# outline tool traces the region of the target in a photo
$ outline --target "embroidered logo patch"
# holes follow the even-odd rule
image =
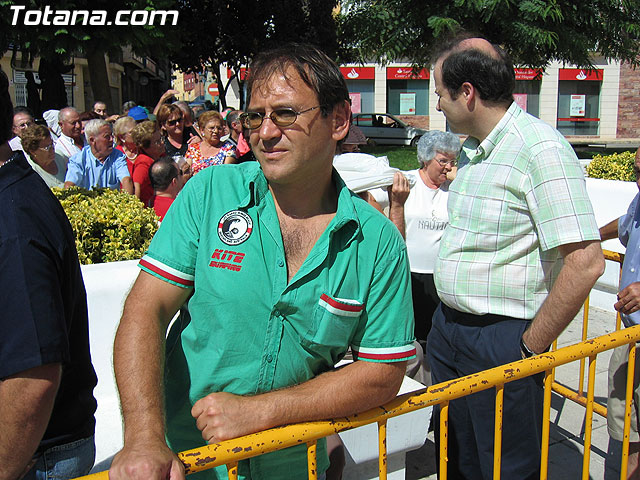
[[[219,221],[218,228],[218,234],[221,241],[228,245],[237,245],[242,243],[248,239],[252,230],[252,218],[246,213],[239,210],[233,210],[223,215]]]
[[[226,269],[233,271],[240,271],[242,267],[241,264],[246,254],[229,250],[215,249],[215,250],[211,257],[210,267]]]

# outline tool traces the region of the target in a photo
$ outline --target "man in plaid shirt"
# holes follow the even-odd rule
[[[444,113],[453,132],[468,135],[461,152],[457,177],[450,187],[448,206],[450,223],[442,239],[434,274],[436,287],[442,302],[434,316],[427,348],[434,384],[446,381],[544,352],[575,316],[605,266],[599,242],[600,237],[586,189],[583,173],[571,146],[556,129],[524,112],[512,99],[515,79],[512,63],[503,50],[484,39],[461,36],[445,46],[436,57],[434,76],[439,111]],[[505,385],[502,442],[502,478],[521,479],[539,478],[542,405],[542,374]],[[495,391],[491,389],[452,401],[449,410],[449,478],[488,479],[493,476],[494,413]]]

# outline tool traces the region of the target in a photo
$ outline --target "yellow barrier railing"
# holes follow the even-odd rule
[[[423,393],[405,394],[386,404],[363,413],[340,419],[291,425],[277,428],[179,453],[187,473],[192,473],[227,464],[229,480],[237,479],[238,461],[303,443],[307,443],[308,461],[308,479],[317,480],[316,444],[318,439],[346,430],[377,422],[379,435],[379,465],[380,479],[387,480],[386,457],[386,425],[388,419],[432,405],[440,404],[440,479],[447,479],[447,426],[449,401],[490,388],[496,388],[494,451],[494,479],[500,479],[502,436],[502,419],[504,384],[545,371],[543,410],[541,471],[540,479],[547,479],[548,467],[551,395],[553,391],[586,407],[585,430],[582,478],[588,480],[592,429],[592,417],[594,412],[606,417],[606,407],[594,402],[594,394],[596,358],[599,353],[628,344],[629,348],[629,366],[627,374],[626,402],[621,473],[621,479],[626,479],[635,358],[635,342],[640,341],[640,325],[619,331],[620,317],[618,313],[615,332],[587,340],[589,299],[586,299],[583,320],[582,342],[577,344],[558,349],[555,341],[550,352],[480,372],[448,382],[431,386]],[[573,390],[555,382],[555,368],[576,361],[580,362],[579,389]],[[624,255],[614,252],[605,251],[605,258],[622,263]],[[584,369],[587,356],[589,360],[586,397],[584,395]],[[82,478],[108,480],[107,471]]]
[[[386,404],[363,413],[340,419],[289,425],[182,452],[178,455],[189,474],[226,464],[231,466],[229,479],[238,478],[233,472],[238,461],[303,443],[308,444],[309,478],[316,479],[315,442],[319,439],[346,430],[377,422],[379,426],[380,452],[380,479],[386,479],[386,463],[384,459],[386,433],[385,428],[388,419],[435,404],[441,404],[440,420],[441,424],[440,478],[446,478],[446,439],[447,431],[446,426],[449,401],[497,386],[496,412],[502,412],[502,387],[509,382],[542,372],[549,372],[556,367],[590,357],[589,381],[590,385],[587,395],[588,402],[593,403],[593,380],[595,376],[595,357],[600,353],[627,344],[632,344],[640,340],[640,326],[634,326],[553,351],[477,373],[448,382],[431,386],[423,393],[405,394]],[[549,429],[548,425],[551,391],[548,373],[545,382],[545,420],[542,446],[548,450]],[[501,445],[501,422],[496,414],[496,447]],[[108,479],[107,471],[82,478]],[[547,472],[546,455],[541,465],[543,472]],[[500,478],[500,469],[496,468],[493,478]],[[633,371],[631,362],[629,370],[632,380]],[[635,355],[635,348],[630,348],[630,355]],[[495,465],[499,467],[501,459],[497,459]],[[627,391],[629,403],[631,390]],[[546,478],[546,473],[540,477]]]

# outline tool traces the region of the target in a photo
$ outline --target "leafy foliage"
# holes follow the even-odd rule
[[[587,167],[587,173],[589,177],[615,180],[632,181],[636,180],[633,170],[635,155],[633,152],[626,151],[621,153],[615,153],[607,156],[599,155],[595,155]]]
[[[134,196],[126,193],[108,189],[87,190],[77,187],[65,190],[58,188],[51,189],[61,203],[69,219],[76,237],[76,246],[81,264],[89,264],[141,258],[158,228],[158,220],[153,209],[145,208],[141,202]]]
[[[216,77],[223,107],[226,107],[225,95],[229,85],[224,85],[221,80],[221,68],[224,63],[235,72],[239,72],[242,66],[246,66],[256,53],[269,47],[287,42],[304,42],[318,45],[331,56],[335,56],[338,46],[335,21],[332,12],[337,0],[228,0],[222,3],[217,0],[182,0],[179,5],[181,30],[181,47],[170,54],[171,60],[183,71],[201,72],[205,69],[211,70]]]
[[[502,45],[512,56],[516,64],[533,67],[543,67],[552,60],[575,64],[581,67],[592,66],[592,53],[597,51],[607,59],[627,60],[637,65],[640,51],[640,0],[586,0],[579,2],[570,0],[437,0],[427,2],[416,0],[352,0],[344,2],[339,21],[340,36],[352,50],[350,61],[379,61],[408,60],[417,65],[429,65],[433,51],[442,39],[460,29],[481,33],[493,42]]]

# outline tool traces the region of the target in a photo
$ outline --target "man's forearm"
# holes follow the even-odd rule
[[[398,229],[402,237],[406,239],[406,230],[405,221],[404,206],[390,206],[389,211],[389,218],[392,222]]]
[[[400,388],[407,362],[389,363],[374,363],[363,361],[357,361],[340,369],[322,374],[306,382],[291,387],[254,396],[238,396],[222,392],[211,394],[196,402],[192,411],[205,440],[210,443],[240,436],[278,426],[300,422],[342,417],[362,412],[387,402],[394,398]]]
[[[49,422],[61,376],[61,369],[60,364],[51,364],[33,368],[0,381],[0,480],[13,480],[21,477],[38,446]]]
[[[558,276],[549,294],[530,326],[524,334],[523,339],[527,347],[535,353],[541,353],[552,343],[577,314],[596,281],[604,271],[604,258],[598,240],[567,245],[560,247],[565,261]]]
[[[601,236],[601,240],[604,241],[609,240],[614,238],[618,238],[618,227],[619,219],[616,219],[600,228],[599,232]]]

